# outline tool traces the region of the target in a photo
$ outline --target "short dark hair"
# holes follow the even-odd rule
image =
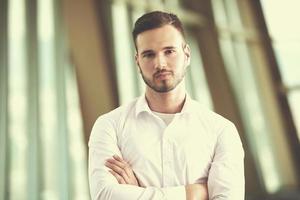
[[[183,27],[181,22],[178,17],[174,14],[160,11],[152,11],[154,12],[150,12],[143,15],[139,18],[137,20],[135,23],[134,28],[132,34],[134,42],[136,48],[137,50],[136,42],[137,36],[141,33],[146,31],[149,30],[161,27],[165,25],[171,25],[177,29],[181,34],[184,38],[185,36]]]

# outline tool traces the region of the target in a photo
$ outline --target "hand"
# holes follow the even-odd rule
[[[186,199],[189,200],[208,200],[209,197],[208,192],[207,184],[205,183],[201,183],[203,184],[191,184],[186,186]]]
[[[114,155],[112,159],[107,159],[105,166],[111,169],[111,170],[108,171],[116,178],[120,185],[121,184],[127,184],[139,186],[137,179],[135,176],[135,175],[129,164],[120,157],[118,155]]]

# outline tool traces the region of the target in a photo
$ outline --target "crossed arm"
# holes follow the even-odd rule
[[[117,155],[115,155],[111,158],[106,160],[105,166],[109,168],[109,172],[116,178],[119,184],[123,184],[132,185],[136,186],[141,187],[138,182],[137,178],[135,176],[134,172],[131,168],[129,164],[120,157]],[[186,199],[189,200],[207,200],[208,198],[208,192],[207,185],[206,183],[204,184],[190,184],[185,186],[186,195]]]
[[[207,184],[194,184],[162,188],[156,187],[141,187],[138,182],[131,168],[125,161],[120,158],[121,154],[117,144],[117,138],[114,129],[107,120],[99,120],[94,127],[89,142],[89,178],[91,195],[93,200],[108,199],[121,199],[125,198],[134,199],[153,199],[157,200],[166,199],[207,199],[209,194],[209,198],[219,200],[240,200],[244,199],[243,149],[239,138],[235,128],[233,125],[225,127],[219,136],[215,149],[215,155],[209,171]],[[115,158],[110,156],[117,154],[120,156]]]

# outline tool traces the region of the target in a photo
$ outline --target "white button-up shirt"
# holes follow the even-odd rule
[[[198,103],[187,96],[182,111],[176,114],[169,126],[149,109],[144,95],[128,104],[101,116],[95,122],[89,141],[89,178],[91,195],[93,200],[120,200],[124,199],[132,200],[139,199],[146,200],[151,199],[156,200],[160,199],[181,200],[186,200],[185,185],[196,183],[207,182],[209,195],[209,199],[218,200],[244,200],[244,153],[238,133],[235,127],[231,122],[217,114],[203,107]],[[114,176],[109,173],[108,169],[104,164],[106,160],[116,154],[120,156],[129,163],[142,187],[119,184]]]

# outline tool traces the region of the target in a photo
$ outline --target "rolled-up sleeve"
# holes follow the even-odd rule
[[[184,186],[162,188],[156,187],[147,187],[145,188],[131,185],[119,184],[114,176],[110,173],[109,173],[108,169],[104,164],[106,160],[116,154],[122,156],[118,146],[116,130],[116,127],[113,121],[105,117],[101,116],[95,123],[92,130],[89,141],[89,176],[90,192],[92,200],[115,200],[130,199],[134,200],[137,199],[146,200],[151,199],[155,200],[168,199],[186,199],[185,188]]]
[[[238,133],[234,125],[231,123],[226,125],[220,133],[218,139],[215,149],[215,153],[211,167],[209,173],[208,180],[209,200],[243,200],[244,198],[245,185],[244,174],[244,152],[240,138]]]

